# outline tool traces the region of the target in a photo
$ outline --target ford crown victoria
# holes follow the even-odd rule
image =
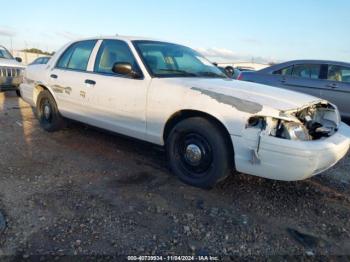
[[[171,169],[181,180],[191,185],[204,188],[210,188],[236,170],[248,174],[279,180],[292,181],[305,179],[320,173],[334,165],[348,153],[350,138],[350,128],[340,120],[339,112],[335,105],[315,97],[282,89],[229,79],[216,67],[197,52],[185,46],[166,42],[134,37],[106,37],[86,39],[67,44],[51,58],[47,65],[37,68],[28,68],[25,74],[24,82],[20,88],[22,97],[36,109],[41,126],[49,132],[57,131],[65,126],[66,119],[71,119],[128,136],[165,146]]]

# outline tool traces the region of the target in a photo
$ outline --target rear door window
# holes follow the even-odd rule
[[[58,69],[59,68],[68,69],[82,71],[86,71],[90,56],[94,47],[96,43],[96,40],[86,40],[88,41],[84,41],[78,42],[69,47],[64,53],[59,60],[57,64]]]
[[[294,66],[290,66],[276,71],[272,74],[287,76],[288,76],[292,75],[293,67]]]
[[[311,65],[309,66],[310,70],[310,78],[313,79],[319,79],[320,75],[321,67],[321,65]]]
[[[293,69],[292,76],[296,77],[312,79],[319,79],[321,69],[321,65],[311,64],[313,65],[301,64],[299,65],[294,65]]]
[[[56,67],[59,68],[67,68],[68,64],[68,63],[75,48],[75,46],[74,44],[67,49],[65,51],[61,56],[58,62],[57,63]]]
[[[73,52],[68,64],[67,68],[69,69],[85,71],[87,67],[89,60],[91,54],[96,42],[95,40],[90,40],[92,41],[83,41],[77,44]]]
[[[328,68],[328,75],[327,79],[331,81],[335,81],[339,82],[350,83],[350,67],[347,67],[335,65],[330,65]]]

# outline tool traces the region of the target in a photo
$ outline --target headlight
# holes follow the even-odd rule
[[[308,141],[312,140],[311,136],[310,136],[308,131],[304,125],[300,123],[283,121],[279,124],[277,133],[279,137],[292,140],[303,141]]]
[[[336,121],[337,127],[339,127],[341,123],[342,120],[341,117],[340,113],[337,107],[335,106],[334,105],[335,109],[336,117],[337,120]]]

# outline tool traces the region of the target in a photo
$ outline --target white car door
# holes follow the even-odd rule
[[[90,124],[109,130],[141,139],[145,139],[146,127],[146,111],[147,91],[152,79],[144,77],[136,59],[129,46],[126,42],[119,40],[104,40],[97,44],[94,56],[93,67],[93,72],[87,75],[84,81],[84,88],[80,90],[84,95],[84,99],[80,99],[82,107],[87,105],[90,118]],[[140,76],[136,78],[131,76],[119,75],[112,71],[113,65],[119,62],[131,64],[133,69]]]
[[[68,47],[58,60],[54,68],[49,72],[50,86],[55,95],[60,112],[65,116],[80,121],[86,121],[87,113],[86,108],[82,104],[81,90],[85,88],[85,80],[88,76],[87,70],[91,54],[96,44],[97,40],[88,40],[77,42]]]

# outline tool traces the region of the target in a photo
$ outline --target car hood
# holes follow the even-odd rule
[[[24,66],[15,60],[13,59],[8,59],[0,58],[0,68],[1,66],[6,67],[10,67],[21,68],[25,68],[25,66]]]
[[[210,96],[214,99],[220,98],[220,102],[225,101],[230,103],[230,100],[239,100],[241,104],[244,103],[246,108],[250,105],[253,107],[269,107],[284,112],[301,109],[313,104],[320,103],[324,100],[305,94],[278,88],[265,85],[242,81],[221,79],[213,79],[183,78],[174,78],[166,80],[177,84],[184,85],[196,92],[200,92],[204,95]]]

